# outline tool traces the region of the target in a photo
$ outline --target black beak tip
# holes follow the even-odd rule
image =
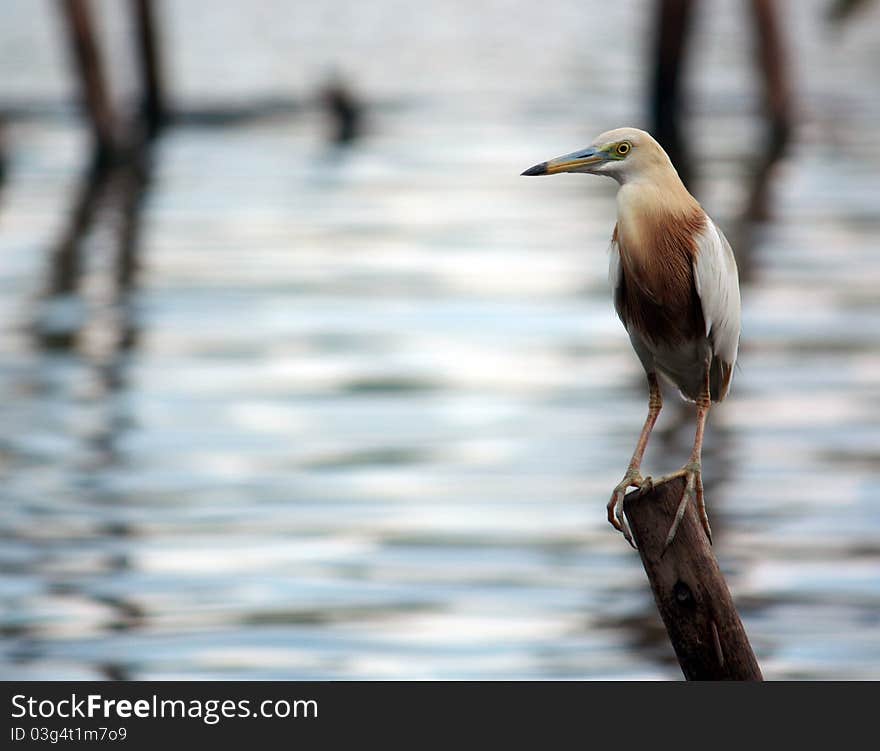
[[[521,173],[521,176],[531,176],[542,175],[547,174],[547,162],[543,162],[528,169]]]

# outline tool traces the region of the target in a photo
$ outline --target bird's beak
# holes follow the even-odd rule
[[[536,165],[524,171],[523,176],[547,175],[565,172],[590,172],[594,166],[602,163],[606,160],[604,153],[594,148],[589,148],[549,160]]]

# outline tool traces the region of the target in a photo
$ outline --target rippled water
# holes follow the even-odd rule
[[[624,470],[646,409],[642,374],[608,300],[606,249],[614,217],[613,185],[591,178],[519,179],[522,168],[585,143],[600,130],[639,119],[648,13],[635,1],[600,6],[604,33],[594,34],[599,3],[486,4],[327,3],[290,5],[270,0],[210,13],[213,3],[163,3],[176,105],[187,108],[290,94],[302,105],[294,111],[223,128],[194,123],[169,129],[158,144],[141,218],[142,256],[136,291],[118,300],[109,281],[117,216],[106,210],[89,236],[80,294],[49,305],[41,299],[50,255],[75,194],[87,136],[65,103],[69,84],[53,7],[16,0],[0,33],[0,101],[20,104],[4,135],[11,167],[0,191],[0,462],[3,479],[0,560],[0,664],[4,678],[679,678],[637,556],[605,522],[605,501]],[[802,122],[796,144],[776,175],[774,220],[752,228],[750,278],[744,289],[744,340],[732,398],[711,415],[704,468],[717,551],[767,678],[876,678],[880,673],[880,217],[880,101],[871,76],[878,63],[876,8],[837,36],[827,33],[817,1],[788,18]],[[758,128],[747,15],[719,0],[702,17],[693,59],[691,123],[704,205],[733,235]],[[368,135],[343,151],[324,144],[322,117],[309,102],[330,65],[346,73],[369,108]],[[645,465],[652,474],[677,468],[689,451],[691,411],[670,399]],[[76,349],[45,348],[33,333],[81,322]],[[108,39],[125,25],[106,2]]]

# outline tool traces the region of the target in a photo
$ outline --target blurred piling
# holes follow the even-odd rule
[[[692,175],[691,160],[682,133],[682,83],[692,22],[693,0],[659,0],[656,10],[656,33],[654,41],[654,71],[649,94],[653,134],[666,151],[686,186],[690,187]]]
[[[0,193],[5,182],[7,170],[7,164],[5,142],[5,122],[0,118]]]
[[[787,61],[786,47],[777,0],[751,0],[751,25],[756,43],[757,73],[763,88],[763,102],[761,117],[766,124],[765,144],[752,168],[747,201],[743,218],[748,221],[765,219],[769,212],[769,186],[773,168],[781,157],[791,138],[793,123],[793,98]],[[693,192],[694,171],[682,124],[688,96],[683,84],[697,3],[692,0],[658,0],[656,7],[655,33],[653,51],[653,73],[649,90],[650,129],[667,152],[686,186]]]
[[[133,285],[138,262],[140,209],[149,181],[152,141],[158,134],[165,118],[160,69],[158,36],[152,0],[130,0],[137,54],[140,104],[131,118],[118,118],[109,94],[107,72],[97,38],[89,0],[61,0],[60,5],[71,46],[74,74],[78,83],[93,136],[93,150],[72,204],[68,220],[51,252],[45,308],[37,322],[37,335],[43,345],[52,348],[74,346],[87,322],[84,315],[85,306],[75,299],[82,274],[83,256],[95,227],[103,222],[112,230],[103,236],[111,239],[113,260],[112,281],[113,299],[111,303],[121,312],[114,322],[118,329],[114,340],[121,351],[130,347],[136,338],[128,312],[127,297]]]
[[[154,138],[165,121],[164,91],[162,81],[158,35],[152,0],[132,0],[133,5],[132,12],[135,22],[135,30],[138,49],[138,57],[141,79],[141,113],[146,129],[147,137]]]
[[[120,350],[128,349],[134,343],[135,333],[128,309],[128,297],[133,288],[139,263],[141,212],[142,203],[149,184],[151,162],[147,148],[133,148],[124,158],[112,163],[96,163],[84,173],[69,213],[69,218],[50,254],[49,272],[44,309],[37,322],[37,334],[43,346],[50,348],[66,348],[74,346],[87,322],[83,316],[84,305],[72,303],[82,277],[85,253],[92,249],[96,226],[106,227],[110,232],[98,233],[101,242],[110,241],[113,267],[110,271],[112,296],[107,303],[116,307],[120,314],[114,319],[118,330],[114,337]]]
[[[673,542],[664,553],[665,536],[672,523],[686,483],[683,477],[653,487],[648,492],[635,491],[625,496],[624,505],[657,606],[685,678],[689,680],[725,680],[762,681],[761,671],[710,544],[703,531],[694,504],[689,505]]]
[[[351,88],[339,79],[333,79],[327,83],[321,91],[320,102],[326,114],[328,123],[328,132],[331,142],[340,145],[351,143],[361,134],[363,121],[363,107]]]
[[[763,117],[767,125],[764,148],[754,169],[748,204],[746,210],[746,218],[753,220],[766,219],[769,213],[769,185],[773,168],[782,156],[790,140],[793,125],[791,85],[789,81],[786,50],[777,0],[752,0],[752,16],[756,39],[758,65],[764,88],[763,105]]]
[[[115,118],[107,85],[103,63],[88,0],[61,0],[60,8],[65,20],[64,25],[68,35],[73,64],[79,79],[82,97],[93,133],[95,162],[107,162],[115,149]]]

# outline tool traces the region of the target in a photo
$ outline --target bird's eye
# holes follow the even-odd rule
[[[616,153],[620,156],[626,156],[632,148],[631,144],[628,142],[622,142],[617,145],[616,149]]]

